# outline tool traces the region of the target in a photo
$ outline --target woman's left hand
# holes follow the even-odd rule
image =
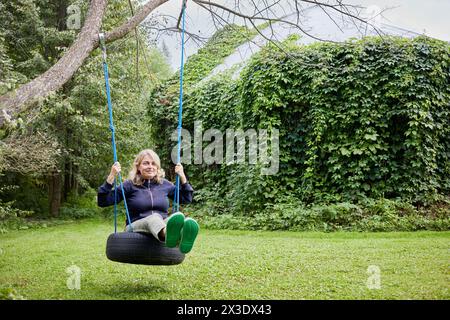
[[[183,183],[184,185],[187,181],[186,177],[184,173],[183,167],[180,162],[175,167],[175,173],[180,177],[182,185]]]

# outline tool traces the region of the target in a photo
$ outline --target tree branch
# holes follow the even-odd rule
[[[336,41],[322,39],[315,36],[308,32],[303,28],[298,25],[283,18],[273,18],[253,15],[253,16],[246,15],[214,2],[201,0],[192,0],[197,4],[203,7],[209,6],[211,7],[215,7],[229,13],[233,14],[233,15],[244,19],[250,21],[253,26],[254,24],[253,20],[260,20],[272,23],[283,23],[294,27],[300,30],[304,34],[316,40],[321,41],[332,42]],[[212,9],[209,10],[212,11]]]
[[[111,42],[121,38],[127,34],[143,21],[152,11],[169,0],[151,0],[145,4],[137,14],[136,14],[125,23],[119,27],[111,31],[106,33],[105,38],[106,42]]]
[[[27,106],[39,99],[45,98],[51,93],[59,89],[72,78],[75,73],[82,65],[89,55],[97,48],[99,43],[98,36],[108,0],[91,0],[85,23],[76,40],[59,61],[44,73],[36,78],[27,83],[22,85],[13,92],[8,93],[0,97],[0,127],[15,117],[19,113],[25,110]],[[112,31],[106,33],[105,39],[108,43],[123,37],[132,30],[150,14],[157,7],[169,0],[150,0],[136,14],[125,23]]]
[[[44,73],[31,81],[22,85],[14,92],[6,94],[0,97],[0,103],[2,110],[0,117],[0,126],[3,125],[5,118],[14,116],[24,109],[24,106],[32,100],[46,97],[51,92],[60,88],[72,77],[74,73],[82,64],[94,48],[97,42],[98,32],[100,30],[101,22],[106,6],[106,0],[92,0],[88,11],[86,21],[77,38],[73,44],[59,61]]]

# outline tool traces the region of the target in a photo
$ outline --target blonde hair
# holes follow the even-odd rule
[[[161,164],[159,156],[153,150],[149,149],[143,150],[136,156],[131,169],[129,173],[129,180],[135,185],[139,186],[143,185],[144,181],[141,174],[138,169],[143,159],[147,156],[153,159],[156,164],[157,168],[157,174],[152,180],[162,185],[165,174],[163,169],[161,169]]]

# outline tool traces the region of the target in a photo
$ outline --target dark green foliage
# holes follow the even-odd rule
[[[185,67],[184,84],[193,84],[204,79],[211,72],[213,68],[222,63],[225,58],[231,54],[232,54],[236,47],[252,38],[256,33],[256,31],[252,31],[244,27],[235,25],[226,25],[224,28],[215,33],[205,46],[199,50],[197,54],[189,58]]]
[[[256,166],[199,165],[187,166],[191,181],[200,195],[197,199],[207,206],[210,215],[229,213],[223,219],[232,215],[252,215],[270,205],[278,205],[282,196],[288,195],[303,206],[310,205],[333,204],[328,209],[308,211],[305,222],[312,219],[309,215],[321,212],[315,216],[321,222],[343,225],[359,221],[377,230],[378,223],[370,217],[370,206],[364,209],[369,218],[360,220],[352,206],[362,205],[370,199],[398,199],[411,205],[429,205],[450,194],[450,47],[448,43],[424,37],[409,39],[386,37],[352,41],[342,44],[321,43],[303,47],[287,44],[287,54],[281,53],[273,46],[269,46],[255,56],[236,81],[229,72],[200,83],[186,83],[183,127],[192,132],[194,121],[203,121],[203,129],[216,128],[224,132],[225,128],[262,129],[278,128],[280,132],[280,169],[277,175],[261,176]],[[149,110],[156,115],[153,127],[159,151],[164,154],[165,164],[169,165],[169,153],[175,144],[168,139],[176,127],[178,94],[175,78],[153,92]],[[303,219],[299,210],[288,219]],[[201,66],[191,64],[191,69],[200,70]],[[392,229],[399,228],[398,224],[391,222]],[[348,207],[342,208],[339,203],[348,203]],[[257,215],[263,220],[267,212]],[[279,219],[267,216],[268,221]],[[408,229],[421,229],[418,225]],[[371,229],[361,226],[355,229]],[[391,227],[381,226],[384,231]],[[336,202],[339,209],[333,207]]]
[[[296,192],[307,202],[314,202],[329,198],[333,200],[359,200],[365,197],[399,197],[416,202],[425,202],[437,194],[449,192],[449,175],[448,166],[450,125],[449,65],[449,44],[425,38],[411,40],[394,38],[370,39],[342,45],[321,44],[290,51],[290,57],[267,49],[255,59],[242,76],[242,110],[246,111],[243,117],[245,127],[278,125],[280,129],[281,151],[281,161],[286,168],[296,168],[294,183],[302,188]],[[277,179],[281,178],[284,184],[288,184],[291,178],[282,171]]]
[[[73,193],[68,196],[66,201],[60,211],[60,216],[63,218],[69,218],[76,219],[93,217],[97,217],[102,215],[106,215],[111,210],[98,207],[97,202],[97,191],[90,188],[84,192],[83,195],[78,195]]]
[[[450,201],[438,203],[427,208],[418,209],[405,202],[397,200],[379,199],[366,199],[364,203],[357,204],[345,202],[323,205],[319,204],[310,206],[306,206],[295,198],[283,197],[284,201],[276,204],[268,204],[266,208],[250,216],[237,215],[223,207],[219,214],[210,210],[217,207],[217,203],[204,206],[198,206],[195,210],[195,216],[204,227],[215,229],[262,230],[320,231],[328,232],[333,231],[405,231],[432,230],[441,231],[450,229]]]

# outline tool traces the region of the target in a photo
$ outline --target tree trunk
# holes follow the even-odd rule
[[[49,192],[48,196],[49,200],[49,207],[51,216],[56,217],[60,216],[59,215],[59,211],[61,206],[61,193],[62,181],[61,176],[59,172],[53,172],[49,177]]]
[[[58,17],[57,23],[58,29],[59,31],[64,30],[66,30],[66,22],[65,20],[67,8],[67,2],[64,0],[60,0],[57,13]]]
[[[73,167],[71,159],[67,158],[65,162],[64,186],[63,199],[65,201],[66,201],[69,194],[73,191],[77,192],[78,191],[74,189],[73,177],[74,179],[73,171]]]

